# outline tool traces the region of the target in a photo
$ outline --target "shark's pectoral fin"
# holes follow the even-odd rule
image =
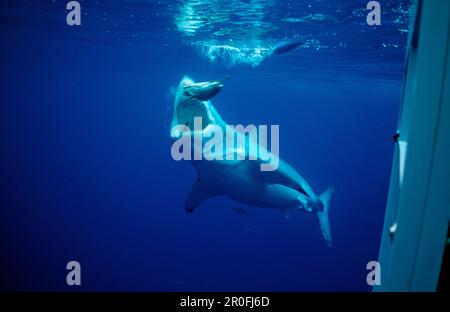
[[[192,212],[205,200],[210,197],[216,196],[220,194],[204,181],[198,178],[192,187],[190,192],[185,203],[185,210],[188,212]]]

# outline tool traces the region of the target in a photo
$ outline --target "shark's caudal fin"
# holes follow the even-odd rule
[[[324,207],[323,211],[317,213],[321,230],[324,237],[327,243],[331,248],[332,244],[332,240],[331,231],[329,220],[329,203],[332,195],[334,191],[334,187],[329,187],[328,189],[319,196],[320,201],[322,202]]]

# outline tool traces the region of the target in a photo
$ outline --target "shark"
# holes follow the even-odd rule
[[[290,165],[278,157],[278,155],[272,154],[270,161],[261,155],[270,154],[266,147],[254,142],[248,142],[252,139],[240,131],[232,130],[237,137],[243,136],[244,142],[256,144],[259,148],[255,149],[250,148],[251,144],[245,144],[244,148],[236,145],[226,145],[221,158],[189,160],[197,172],[197,178],[187,196],[185,203],[185,210],[191,213],[209,198],[217,196],[227,196],[237,202],[255,207],[276,209],[282,212],[286,218],[290,218],[293,211],[299,210],[317,216],[322,234],[328,246],[332,247],[332,238],[329,217],[329,209],[331,197],[334,192],[334,187],[330,187],[318,196],[303,177]],[[198,97],[191,93],[196,89],[189,86],[202,86],[205,90],[214,89],[208,87],[207,82],[198,84],[188,76],[184,76],[179,84],[175,94],[173,116],[170,128],[170,135],[173,141],[185,135],[194,136],[192,150],[202,140],[196,140],[195,136],[200,136],[206,133],[210,133],[209,129],[212,127],[229,130],[228,124],[224,121],[210,100],[208,96]],[[276,170],[261,170],[262,166],[277,162]],[[179,125],[192,129],[199,129],[201,130],[179,131]],[[201,118],[201,127],[194,127],[195,120]],[[231,153],[239,156],[232,159],[225,157]],[[192,91],[187,95],[186,90]]]

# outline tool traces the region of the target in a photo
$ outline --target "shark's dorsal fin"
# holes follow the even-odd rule
[[[185,208],[187,212],[192,212],[204,201],[208,198],[215,196],[220,195],[220,193],[212,188],[205,182],[202,179],[198,178],[192,187],[189,193],[185,203]]]

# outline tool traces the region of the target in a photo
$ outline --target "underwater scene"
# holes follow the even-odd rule
[[[367,1],[355,0],[81,0],[70,6],[63,0],[8,0],[0,2],[1,159],[0,228],[1,290],[38,291],[68,291],[66,263],[77,260],[82,271],[81,291],[372,291],[366,280],[368,262],[377,260],[386,205],[402,91],[411,0],[381,0],[381,19],[371,24]],[[232,128],[232,135],[245,144],[225,145],[231,124],[256,129],[255,138]],[[67,14],[79,9],[79,16]]]

